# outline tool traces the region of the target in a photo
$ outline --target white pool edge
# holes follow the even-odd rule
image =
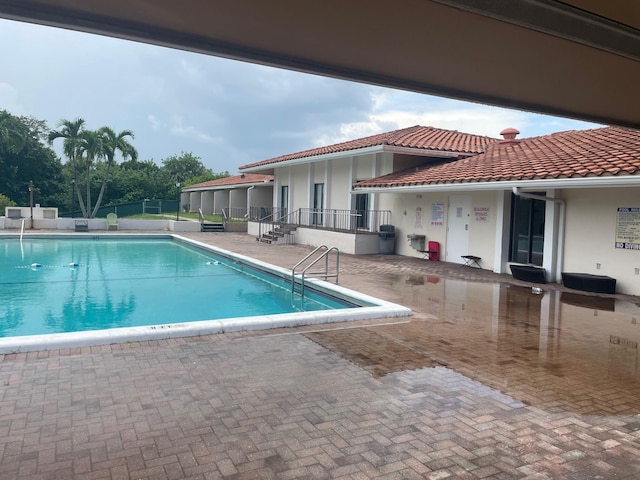
[[[8,337],[0,338],[0,354],[9,354],[38,351],[64,349],[186,337],[193,337],[214,334],[301,326],[374,319],[384,319],[410,316],[412,312],[409,308],[380,299],[321,280],[309,278],[304,280],[307,287],[331,294],[339,298],[347,298],[355,302],[372,306],[366,306],[333,310],[328,310],[210,320],[148,326],[125,327],[101,330]],[[242,262],[285,277],[291,274],[289,270],[236,253],[173,234],[158,234],[157,236],[167,237],[223,255],[232,257]],[[137,235],[126,235],[130,238]],[[145,234],[140,236],[151,237]]]

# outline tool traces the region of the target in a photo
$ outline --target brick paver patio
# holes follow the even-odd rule
[[[513,285],[492,289],[508,307],[493,315],[474,302],[471,283],[462,304],[458,299],[431,298],[449,277],[451,287],[469,280],[483,280],[480,289],[508,278],[463,267],[392,256],[341,257],[341,284],[413,308],[414,318],[222,335],[56,351],[5,355],[0,360],[0,479],[327,479],[581,479],[640,478],[640,384],[638,376],[634,309],[608,318],[605,311],[595,320],[568,315],[548,321],[526,309],[514,309],[513,304],[537,302]],[[299,246],[267,246],[241,234],[194,234],[188,236],[289,268],[309,249]],[[560,295],[563,287],[550,285],[547,294]],[[613,333],[627,343],[608,343]],[[574,322],[591,322],[586,333]],[[603,334],[608,350],[601,352]]]

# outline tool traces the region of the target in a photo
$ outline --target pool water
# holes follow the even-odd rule
[[[239,317],[346,308],[354,306],[336,299],[307,290],[304,297],[291,293],[290,284],[265,272],[250,269],[209,251],[168,239],[113,239],[97,237],[94,239],[46,239],[4,240],[0,252],[0,337],[83,331],[138,326],[168,324]]]

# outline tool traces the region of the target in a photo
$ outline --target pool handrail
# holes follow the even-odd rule
[[[325,259],[325,268],[323,272],[314,272],[310,274],[323,276],[325,281],[326,279],[335,277],[335,283],[338,284],[339,272],[339,249],[335,246],[330,248],[323,244],[317,247],[296,264],[292,269],[291,274],[292,293],[295,293],[295,274],[296,268],[303,264],[307,260],[313,256],[317,252],[322,249],[325,251],[323,252],[303,269],[300,275],[300,280],[301,288],[300,295],[304,297],[305,277],[307,270],[323,258]],[[336,251],[336,274],[329,274],[328,257],[332,251]]]

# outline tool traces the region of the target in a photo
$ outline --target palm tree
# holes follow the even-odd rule
[[[137,160],[138,154],[136,150],[133,146],[127,139],[127,137],[135,138],[133,132],[129,130],[124,130],[117,134],[110,128],[105,126],[99,129],[97,133],[101,136],[103,154],[106,160],[106,166],[98,198],[95,205],[92,213],[92,217],[96,215],[101,204],[106,185],[108,180],[110,168],[116,163],[115,159],[117,151],[119,151],[123,160],[129,159],[133,161]]]
[[[83,136],[85,120],[80,117],[72,121],[64,119],[59,122],[58,126],[58,130],[51,131],[48,136],[48,141],[50,145],[58,138],[63,138],[63,153],[68,158],[74,177],[79,171],[81,166],[79,161],[81,157],[80,150],[80,146],[83,141]],[[74,182],[76,192],[81,210],[84,218],[88,218],[88,208],[86,208],[80,191],[79,184]]]
[[[86,211],[91,214],[86,218],[93,218],[95,211],[91,212],[91,171],[94,166],[96,161],[99,161],[105,157],[105,152],[101,134],[97,131],[83,130],[81,133],[81,138],[76,150],[78,163],[83,167],[86,174]]]

